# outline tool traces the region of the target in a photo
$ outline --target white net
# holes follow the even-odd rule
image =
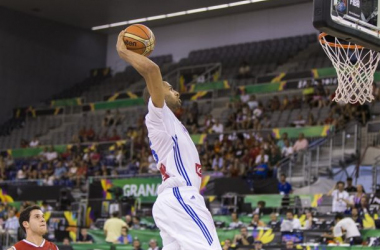
[[[366,49],[358,45],[350,43],[341,43],[338,38],[334,38],[333,42],[326,40],[327,34],[323,33],[319,37],[320,43],[325,52],[332,62],[337,72],[338,84],[333,101],[353,104],[358,102],[362,104],[366,102],[370,102],[375,99],[372,94],[372,84],[374,80],[374,74],[380,59],[380,53],[372,50]]]

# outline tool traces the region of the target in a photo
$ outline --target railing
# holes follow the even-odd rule
[[[372,167],[372,176],[373,180],[372,185],[372,192],[376,192],[380,187],[380,156],[379,156],[374,159],[376,160]]]
[[[351,123],[339,131],[334,132],[326,138],[323,138],[314,142],[313,144],[309,146],[307,150],[290,158],[288,172],[290,177],[296,174],[305,177],[302,184],[309,186],[322,174],[331,177],[345,171],[345,162],[351,158],[354,159],[353,155],[357,155],[360,148],[360,135],[361,127],[359,123]],[[335,173],[332,172],[333,167],[340,167],[341,169]]]

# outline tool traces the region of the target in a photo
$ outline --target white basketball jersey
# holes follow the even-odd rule
[[[174,177],[183,178],[185,185],[195,187],[200,190],[202,172],[198,152],[187,130],[175,116],[173,112],[164,104],[163,108],[156,108],[150,98],[148,105],[148,113],[145,120],[148,131],[148,135],[153,156],[161,173],[164,182],[169,178]]]

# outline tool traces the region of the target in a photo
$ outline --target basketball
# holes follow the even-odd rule
[[[147,26],[140,24],[134,24],[126,28],[124,36],[124,42],[128,50],[130,50],[141,55],[148,56],[149,56],[154,49],[155,45],[155,37],[153,33]]]

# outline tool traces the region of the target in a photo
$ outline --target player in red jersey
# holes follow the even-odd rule
[[[47,232],[47,227],[45,219],[40,207],[36,206],[29,206],[22,211],[20,215],[19,222],[22,229],[26,234],[26,239],[20,241],[7,250],[36,250],[34,249],[43,250],[59,250],[56,245],[44,239],[43,237]]]

